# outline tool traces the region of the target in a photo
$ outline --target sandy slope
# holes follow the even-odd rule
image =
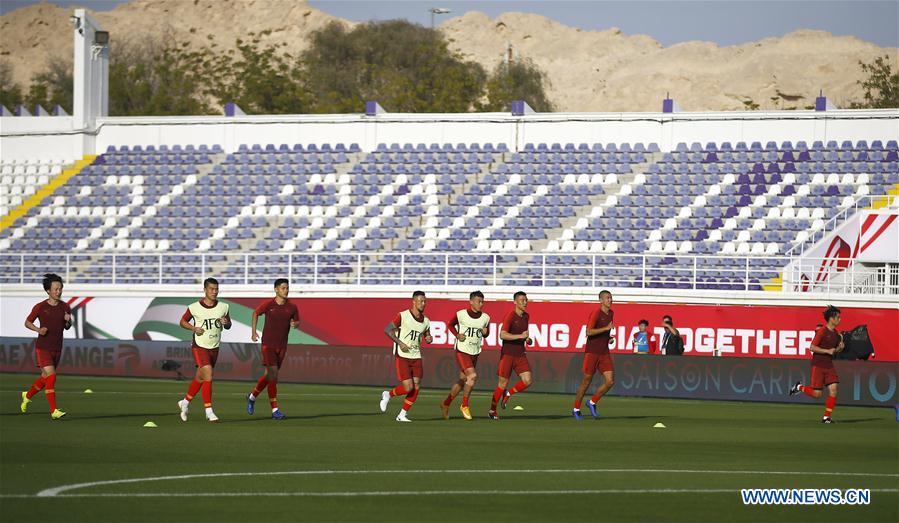
[[[440,28],[452,41],[452,47],[491,70],[506,54],[511,44],[513,57],[530,57],[549,74],[552,98],[560,111],[658,111],[666,91],[687,111],[743,109],[743,101],[751,99],[765,108],[804,106],[812,104],[820,88],[839,106],[861,98],[859,60],[870,61],[876,56],[889,55],[894,64],[899,64],[899,49],[883,48],[853,37],[838,37],[826,32],[805,30],[738,46],[720,47],[710,42],[688,42],[665,48],[647,35],[626,35],[616,28],[603,31],[583,31],[534,14],[505,13],[493,20],[481,12],[471,12],[443,23]],[[305,49],[310,33],[337,19],[298,0],[137,0],[109,11],[92,14],[111,35],[113,42],[162,32],[197,45],[214,44],[216,49],[232,49],[235,39],[251,31],[273,30],[264,42],[287,42],[286,51],[295,53]],[[0,21],[0,57],[13,65],[16,81],[24,85],[53,56],[72,60],[71,10],[44,3],[7,13]]]

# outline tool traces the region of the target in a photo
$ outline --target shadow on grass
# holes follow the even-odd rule
[[[325,413],[321,414],[301,415],[285,415],[285,420],[277,420],[282,423],[292,420],[304,420],[319,419],[337,417],[379,416],[386,416],[386,414],[380,413]],[[264,416],[247,416],[241,419],[222,419],[221,422],[226,423],[240,423],[260,421],[273,421],[271,417],[263,415]]]
[[[172,417],[177,419],[177,413],[167,412],[158,412],[154,413],[126,413],[95,415],[80,415],[76,413],[69,413],[59,421],[97,420],[100,419],[117,419],[140,418],[149,418],[164,419]]]

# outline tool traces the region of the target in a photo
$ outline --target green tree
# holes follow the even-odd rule
[[[872,63],[859,62],[861,69],[868,76],[865,80],[856,82],[864,89],[864,102],[855,102],[851,103],[852,108],[899,108],[899,71],[893,73],[889,56],[876,57]]]
[[[70,113],[73,105],[73,66],[57,56],[49,61],[46,69],[32,77],[32,83],[25,101],[30,111],[39,104],[50,112],[57,104]]]
[[[262,46],[261,41],[262,37],[267,36],[272,31],[265,31],[257,35],[252,33],[249,41],[237,40],[237,56],[233,51],[202,62],[205,77],[213,79],[204,92],[213,97],[222,105],[232,101],[249,113],[264,114],[299,114],[309,111],[309,102],[305,90],[302,67],[290,54],[280,52],[279,48],[287,44]]]
[[[204,93],[206,84],[214,79],[204,77],[201,65],[207,58],[207,50],[191,51],[187,43],[169,43],[167,38],[162,36],[135,42],[117,44],[110,52],[109,81],[109,114],[116,116],[178,115],[213,114],[213,109]]]
[[[402,20],[361,24],[348,31],[341,23],[335,22],[312,34],[310,47],[301,57],[305,72],[307,89],[315,103],[314,110],[321,113],[341,113],[360,112],[365,100],[375,100],[394,112],[467,112],[475,109],[482,94],[486,74],[479,64],[465,60],[459,53],[450,52],[447,42],[439,32]]]
[[[550,112],[555,109],[546,92],[549,82],[544,72],[529,59],[508,62],[504,60],[495,67],[486,83],[486,102],[482,105],[482,109],[488,111],[509,111],[512,100],[524,100],[537,112]]]
[[[21,88],[13,79],[13,68],[11,64],[5,60],[0,62],[0,103],[8,109],[13,110],[15,106],[24,102],[24,99]]]

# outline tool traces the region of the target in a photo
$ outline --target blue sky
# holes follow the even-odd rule
[[[437,22],[475,10],[484,12],[492,17],[511,11],[527,12],[549,17],[567,25],[588,30],[601,30],[616,26],[627,34],[647,34],[667,46],[684,41],[697,40],[711,41],[721,45],[732,45],[785,34],[803,28],[824,30],[839,35],[851,35],[882,46],[899,47],[899,0],[810,0],[778,1],[772,0],[658,1],[522,1],[518,0],[486,1],[451,1],[311,0],[311,5],[332,15],[355,21],[361,21],[403,18],[425,25],[430,25],[429,7],[445,7],[453,12],[448,15],[438,15]],[[56,0],[56,4],[68,7],[79,5],[95,10],[108,10],[124,2],[120,0]],[[0,0],[0,13],[4,14],[19,7],[34,4],[37,0]]]

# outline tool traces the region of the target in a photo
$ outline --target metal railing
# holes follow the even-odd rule
[[[899,264],[885,264],[877,266],[868,266],[858,263],[849,258],[827,258],[797,258],[784,270],[783,283],[783,290],[789,292],[834,293],[878,295],[899,295]]]
[[[835,230],[844,222],[858,212],[862,210],[872,210],[872,206],[876,203],[884,203],[884,207],[893,208],[899,198],[899,196],[887,194],[885,195],[867,195],[856,198],[852,205],[842,209],[819,229],[811,232],[805,240],[793,244],[785,253],[786,256],[798,256],[805,252],[806,249],[811,247]]]
[[[391,285],[589,287],[739,291],[778,290],[789,292],[825,292],[863,294],[898,294],[899,266],[894,265],[875,270],[859,267],[847,260],[777,257],[729,256],[595,254],[582,252],[548,253],[208,253],[201,254],[173,253],[150,254],[128,253],[61,254],[0,252],[0,284],[30,284],[39,282],[45,271],[62,275],[67,284],[132,284],[199,285],[206,277],[215,277],[223,284],[251,285],[270,284],[277,278],[286,277],[296,285]],[[776,279],[783,274],[783,284]]]

